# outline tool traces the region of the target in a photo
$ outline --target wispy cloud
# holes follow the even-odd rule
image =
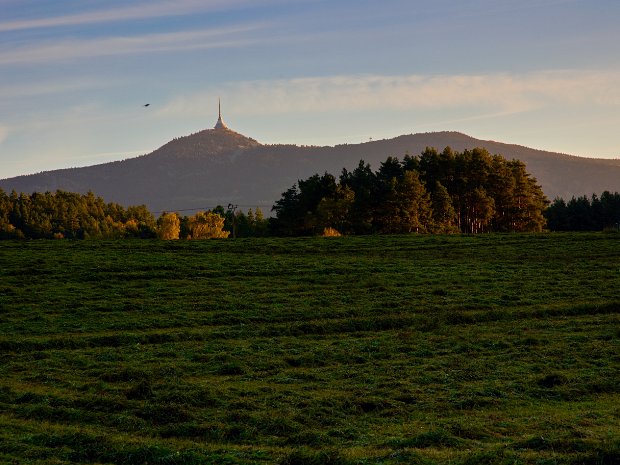
[[[14,31],[18,30],[91,24],[171,16],[178,16],[240,7],[253,3],[249,0],[177,0],[175,1],[145,2],[135,5],[117,8],[91,11],[45,18],[5,21],[0,23],[0,32]]]
[[[42,80],[38,80],[34,82],[19,82],[8,84],[0,85],[0,99],[10,99],[12,100],[51,94],[57,94],[74,93],[78,91],[104,87],[108,88],[113,86],[126,84],[126,80],[111,78],[107,77],[79,77],[64,79]]]
[[[105,38],[85,40],[64,40],[30,46],[0,50],[0,64],[28,64],[66,60],[88,57],[90,58],[103,56],[205,49],[214,48],[237,47],[256,42],[256,38],[251,37],[249,33],[265,27],[265,23],[257,23],[228,27],[178,32],[150,34],[135,36]]]
[[[509,114],[528,111],[550,105],[566,105],[590,103],[596,105],[620,105],[620,72],[600,72],[556,71],[513,75],[505,73],[477,75],[466,75],[344,76],[317,77],[282,80],[251,81],[228,84],[224,90],[228,107],[240,114],[251,115],[361,111],[380,109],[400,110],[415,109],[445,109],[466,107],[485,114]],[[206,105],[212,103],[215,91],[207,90],[200,94],[184,96],[174,100],[161,110],[162,114],[192,114],[201,115]]]

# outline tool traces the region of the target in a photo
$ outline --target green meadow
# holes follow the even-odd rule
[[[620,234],[569,233],[458,236],[397,236],[189,241],[126,240],[118,241],[0,241],[0,464],[290,464],[620,464]]]

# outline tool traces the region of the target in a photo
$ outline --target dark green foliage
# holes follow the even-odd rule
[[[350,173],[344,168],[340,177],[340,185],[351,190],[354,197],[353,203],[349,211],[350,216],[349,223],[352,231],[361,234],[366,234],[374,232],[377,228],[373,225],[375,213],[379,204],[379,182],[376,174],[372,172],[370,165],[360,160],[359,165]]]
[[[95,196],[90,192],[85,195],[61,191],[41,193],[36,192],[30,195],[13,191],[9,196],[0,189],[0,239],[77,238],[110,239],[128,237],[150,238],[155,237],[155,219],[145,206],[132,206],[126,209],[115,203],[105,203],[103,199]]]
[[[12,193],[8,196],[0,188],[0,239],[22,239],[59,238],[81,239],[155,238],[159,224],[144,205],[125,208],[115,203],[105,203],[103,199],[90,193],[83,195],[61,191],[41,193],[36,192],[31,195]],[[225,218],[224,230],[234,232],[236,237],[260,237],[269,235],[268,222],[259,208],[248,210],[247,215],[241,211],[232,212],[218,206],[212,211]],[[191,233],[189,226],[190,218],[183,215],[180,219],[180,238],[187,238]],[[162,212],[160,219],[164,216],[166,212]]]
[[[254,210],[250,209],[245,213],[238,211],[234,213],[231,211],[227,211],[224,216],[225,218],[224,230],[232,232],[234,230],[234,237],[263,237],[269,235],[268,226],[268,220],[264,218],[262,211],[259,207]]]
[[[457,216],[450,196],[446,188],[437,180],[432,195],[432,216],[433,232],[440,233],[445,233],[458,232],[458,229],[456,225]]]
[[[226,241],[2,241],[0,247],[0,463],[27,465],[112,464],[244,464],[300,463],[335,464],[612,464],[618,461],[620,421],[620,302],[618,298],[620,251],[618,235],[597,233],[547,234],[423,235],[277,239],[267,238]]]
[[[611,193],[605,190],[600,197],[594,194],[590,199],[585,196],[574,198],[567,202],[560,198],[556,198],[545,212],[549,229],[553,231],[600,231],[604,230],[615,231],[620,231],[620,193]]]
[[[300,181],[285,193],[275,206],[274,233],[287,236],[319,234],[326,228],[334,228],[344,234],[368,234],[373,233],[394,234],[435,232],[442,233],[460,232],[477,233],[494,231],[527,232],[541,232],[546,222],[542,214],[547,202],[541,189],[525,170],[525,165],[517,160],[508,161],[499,155],[491,156],[486,150],[477,148],[458,153],[447,147],[441,154],[429,147],[418,157],[406,156],[402,162],[394,157],[388,157],[375,173],[362,160],[354,171],[343,170],[339,184],[327,173],[322,177],[315,175],[304,181]]]
[[[276,213],[276,219],[273,225],[276,233],[283,235],[310,235],[317,232],[316,213],[320,203],[325,198],[334,198],[337,192],[337,184],[333,175],[326,173],[322,177],[317,174],[305,180],[299,180],[298,183],[282,194],[282,198],[274,205],[273,209]]]

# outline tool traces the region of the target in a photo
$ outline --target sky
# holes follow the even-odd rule
[[[232,129],[263,143],[290,143],[302,145],[332,145],[390,138],[405,134],[450,130],[479,138],[588,157],[620,159],[620,1],[616,0],[117,0],[0,0],[0,178],[126,159],[151,152],[172,139],[214,127],[220,97],[224,122]]]

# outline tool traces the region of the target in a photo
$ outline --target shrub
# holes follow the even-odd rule
[[[324,228],[322,235],[324,237],[340,237],[341,235],[341,233],[334,228],[330,227],[326,227],[328,228]]]

